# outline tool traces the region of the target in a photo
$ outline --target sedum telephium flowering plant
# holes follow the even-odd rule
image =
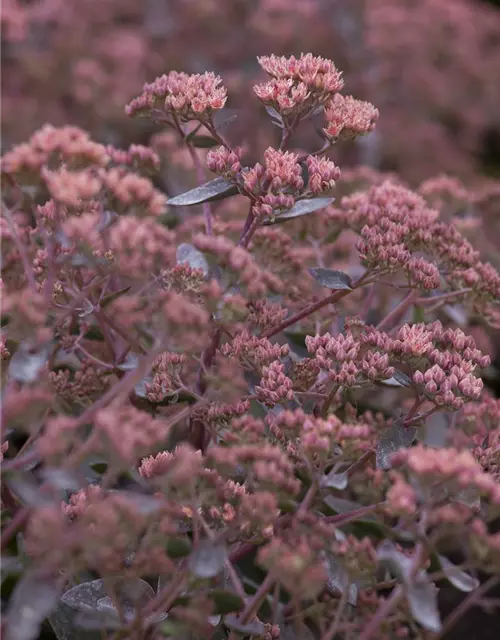
[[[432,207],[442,183],[413,192],[395,178],[359,174],[366,187],[353,190],[327,154],[333,145],[373,131],[379,115],[375,106],[340,93],[345,82],[332,61],[306,54],[298,58],[262,57],[258,61],[267,77],[253,90],[281,134],[279,143],[264,150],[260,163],[246,166],[244,149],[230,147],[224,136],[226,89],[214,73],[191,75],[172,71],[151,83],[125,108],[129,116],[146,118],[171,130],[186,147],[200,184],[169,199],[152,183],[161,159],[152,149],[135,145],[126,151],[98,144],[79,128],[46,126],[2,157],[2,561],[11,593],[2,624],[9,638],[35,639],[46,617],[59,638],[286,638],[435,638],[447,632],[473,603],[481,603],[500,576],[500,536],[492,525],[500,515],[500,404],[483,387],[482,375],[491,359],[463,329],[472,317],[495,326],[499,323],[500,275],[476,251],[449,216]],[[320,116],[323,145],[311,155],[289,146],[302,122]],[[442,620],[437,593],[448,583],[469,595],[454,613]]]

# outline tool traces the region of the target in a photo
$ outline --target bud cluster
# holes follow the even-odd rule
[[[155,79],[153,83],[145,84],[141,95],[132,100],[126,107],[126,113],[131,117],[154,117],[156,111],[163,112],[179,118],[183,121],[209,119],[213,112],[223,108],[227,98],[226,89],[222,86],[222,79],[213,73],[209,72],[191,75],[175,71],[171,72]]]
[[[333,62],[320,57],[316,57],[311,54],[302,54],[299,58],[293,57],[264,56],[258,58],[259,65],[271,76],[271,80],[255,86],[254,91],[257,96],[263,103],[272,107],[283,116],[292,115],[297,118],[303,119],[308,116],[319,106],[324,105],[328,98],[341,90],[344,84],[341,73],[336,68]]]
[[[284,370],[284,365],[277,360],[268,365],[263,367],[262,372],[262,378],[259,385],[255,389],[258,398],[267,406],[272,407],[277,404],[294,398],[292,380],[285,375]]]

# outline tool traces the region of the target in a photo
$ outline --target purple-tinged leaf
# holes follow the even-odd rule
[[[355,607],[357,603],[358,590],[356,585],[350,581],[348,572],[347,571],[339,558],[329,554],[325,561],[325,565],[328,575],[328,580],[327,584],[330,589],[342,593],[347,589],[347,593],[348,603]]]
[[[335,465],[333,469],[325,476],[321,477],[321,486],[327,488],[342,490],[346,488],[348,483],[348,476],[346,471],[340,472],[338,470],[339,466]]]
[[[380,469],[387,470],[391,468],[391,456],[400,449],[409,447],[415,439],[417,432],[417,428],[413,426],[404,427],[403,419],[398,419],[383,433],[376,447],[376,467]]]
[[[120,627],[120,616],[118,611],[113,602],[112,597],[106,596],[98,600],[97,605],[97,612],[103,614]],[[130,623],[134,619],[135,609],[128,604],[123,606],[123,614],[126,622]]]
[[[221,544],[215,544],[209,540],[203,540],[193,552],[189,560],[189,566],[192,573],[201,578],[212,578],[216,576],[223,570],[227,557],[227,552],[225,546]]]
[[[217,131],[219,131],[225,128],[230,124],[235,121],[238,117],[238,112],[233,109],[225,109],[217,111],[213,114],[213,122]]]
[[[62,468],[44,468],[41,473],[42,478],[55,489],[64,490],[75,492],[82,488],[85,483],[84,478],[78,478],[76,473]]]
[[[478,580],[461,569],[445,557],[441,555],[438,555],[438,560],[445,575],[449,582],[459,590],[466,593],[470,592],[476,589],[480,584]]]
[[[396,386],[411,387],[413,384],[411,378],[403,372],[395,369],[393,376],[388,379],[383,381],[383,384],[390,386]]]
[[[131,371],[136,369],[138,365],[139,361],[139,354],[130,351],[122,363],[115,367],[123,371]]]
[[[120,629],[122,625],[118,612],[113,601],[107,593],[106,585],[103,580],[95,580],[80,584],[66,592],[61,598],[58,608],[50,618],[50,622],[59,640],[98,640],[102,635],[103,631],[111,631]],[[142,579],[133,579],[129,581],[116,580],[115,591],[120,600],[121,608],[125,615],[125,622],[133,621],[137,610],[145,606],[155,595],[151,586]],[[151,624],[165,619],[166,613],[161,613],[146,620]]]
[[[118,291],[112,292],[102,298],[100,302],[100,308],[104,308],[117,299],[128,292],[131,288],[131,286],[126,286],[128,287],[123,288]]]
[[[169,199],[167,204],[171,206],[190,206],[198,204],[217,200],[235,195],[239,192],[237,188],[232,182],[220,176],[213,180],[184,193]]]
[[[449,439],[448,434],[450,429],[449,422],[449,415],[444,413],[435,413],[428,417],[422,430],[423,431],[422,442],[431,447],[438,448],[446,447]]]
[[[153,384],[154,379],[152,375],[148,375],[140,381],[134,386],[134,391],[136,395],[140,398],[148,399],[147,389],[147,385]]]
[[[323,287],[334,290],[352,290],[352,282],[349,275],[342,271],[326,268],[310,268],[308,271],[313,278]]]
[[[209,265],[203,253],[193,246],[186,243],[182,243],[177,247],[176,258],[177,264],[187,263],[192,269],[197,269],[203,271],[204,275],[207,275],[209,271]]]
[[[468,315],[463,305],[444,305],[442,309],[443,311],[454,323],[463,328],[467,326],[468,320]]]
[[[21,343],[9,363],[7,371],[10,379],[24,383],[32,383],[37,381],[42,370],[47,362],[51,349],[51,343],[47,344],[35,350],[26,343]]]
[[[18,582],[12,595],[6,617],[6,640],[35,640],[39,635],[40,629],[43,622],[57,606],[60,595],[60,591],[56,584],[46,577],[42,577],[31,572],[27,572]]]
[[[277,213],[275,217],[269,219],[264,222],[267,226],[284,222],[288,220],[303,216],[308,214],[325,208],[334,202],[335,198],[331,197],[332,198],[319,197],[321,198],[314,198],[301,200],[295,203],[293,207],[282,213]]]
[[[5,555],[1,555],[1,579],[2,583],[7,576],[12,575],[20,575],[23,571],[24,566],[22,561],[17,556]]]
[[[280,625],[281,634],[280,632],[280,640],[315,640],[315,636],[307,626],[302,622],[299,627],[296,620],[293,620],[292,623]]]
[[[114,211],[108,210],[104,210],[101,215],[101,217],[96,229],[98,232],[102,232],[114,224],[119,218],[118,214]]]
[[[228,629],[236,631],[245,635],[251,635],[262,636],[265,632],[265,626],[261,621],[256,621],[244,623],[235,615],[229,615],[224,617],[224,624]]]
[[[220,623],[223,615],[217,614],[213,615],[207,616],[207,620],[208,624],[214,628],[216,628]]]
[[[417,573],[413,581],[407,585],[407,594],[408,602],[413,618],[425,629],[434,633],[440,633],[442,626],[438,608],[437,597],[438,590],[434,583],[429,580],[426,573],[422,571]]]
[[[481,498],[477,489],[473,486],[468,486],[461,490],[453,496],[453,500],[466,506],[472,509],[479,510],[481,506]]]
[[[26,506],[37,506],[53,504],[53,500],[47,493],[43,493],[40,486],[36,480],[34,475],[28,471],[23,472],[14,472],[4,479],[4,481],[15,496]]]
[[[283,129],[284,125],[283,119],[282,117],[276,109],[269,105],[266,105],[265,108],[267,112],[275,122],[272,123],[274,124],[278,124],[276,125]]]
[[[397,550],[394,544],[386,539],[378,548],[377,555],[380,566],[388,569],[392,575],[405,584],[408,603],[413,617],[423,628],[438,634],[441,629],[441,622],[437,604],[437,588],[430,580],[426,572],[420,569],[413,576],[413,562],[412,558]]]

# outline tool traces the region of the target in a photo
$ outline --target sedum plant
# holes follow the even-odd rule
[[[168,198],[154,183],[162,159],[152,148],[133,145],[127,151],[99,144],[78,128],[45,126],[2,157],[2,557],[6,610],[2,622],[7,639],[34,640],[47,617],[58,638],[319,639],[436,638],[446,633],[474,603],[481,603],[500,578],[500,535],[494,528],[500,513],[500,403],[484,388],[482,376],[491,369],[484,331],[472,338],[467,327],[499,323],[500,276],[465,237],[442,197],[449,185],[440,179],[414,193],[397,178],[363,173],[342,179],[341,169],[327,156],[332,147],[373,131],[379,115],[375,106],[341,93],[345,81],[333,62],[308,54],[298,57],[262,57],[257,60],[266,76],[253,92],[280,135],[255,164],[246,164],[244,148],[232,148],[225,137],[227,95],[221,78],[212,73],[193,75],[172,71],[149,84],[125,107],[128,116],[146,119],[177,136],[196,172],[198,186]],[[293,147],[294,136],[306,121],[314,122],[323,142],[314,154]],[[457,610],[443,620],[437,595],[448,585],[468,594]]]

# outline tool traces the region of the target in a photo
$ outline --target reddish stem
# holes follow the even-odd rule
[[[31,509],[27,507],[22,507],[24,508],[19,509],[15,515],[2,533],[1,540],[1,549],[4,549],[19,530],[27,521],[30,515]]]
[[[411,290],[407,295],[375,328],[379,331],[385,330],[387,326],[389,327],[402,317],[409,307],[417,301],[419,292],[416,290]]]
[[[260,334],[260,337],[269,338],[279,333],[285,329],[318,310],[329,304],[335,303],[339,301],[361,285],[368,276],[369,271],[366,271],[362,276],[352,283],[352,288],[347,290],[338,290],[326,297],[316,302],[309,305],[295,315],[288,318],[278,325],[274,327],[272,327]]]
[[[376,512],[384,503],[382,502],[364,507],[345,513],[338,514],[333,516],[326,517],[324,521],[330,524],[333,524],[337,526],[344,525],[350,522],[354,521],[367,515]]]

